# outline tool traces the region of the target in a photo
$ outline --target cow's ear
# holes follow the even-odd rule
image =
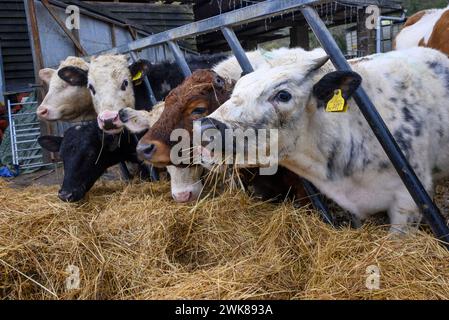
[[[346,100],[350,98],[360,85],[362,81],[362,79],[360,75],[352,71],[336,71],[327,74],[320,79],[313,87],[313,93],[318,100],[323,102],[326,104],[334,95],[335,90],[340,89],[343,97]]]
[[[141,82],[143,77],[144,77],[149,73],[151,68],[151,63],[147,60],[141,59],[131,64],[129,67],[130,73],[131,71],[132,80],[136,82]]]
[[[47,135],[46,136],[42,136],[38,138],[38,142],[41,147],[51,152],[59,152],[60,148],[63,139],[62,137]]]
[[[54,69],[49,68],[45,68],[40,70],[39,71],[39,78],[47,84],[50,82],[51,78],[56,70]]]
[[[58,72],[58,76],[62,79],[68,83],[73,86],[86,86],[88,81],[88,72],[80,68],[72,66],[62,67]]]

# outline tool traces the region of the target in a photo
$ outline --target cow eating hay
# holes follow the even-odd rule
[[[243,77],[238,81],[230,99],[202,122],[202,130],[219,127],[223,137],[225,128],[256,129],[277,129],[279,136],[279,164],[306,178],[316,185],[322,192],[341,206],[361,219],[378,212],[388,211],[392,232],[406,232],[411,226],[419,224],[421,215],[413,200],[351,97],[363,79],[363,84],[396,140],[429,193],[433,192],[434,182],[449,175],[449,131],[447,125],[449,121],[449,58],[436,50],[425,48],[414,48],[350,61],[355,72],[336,72],[326,57],[319,59],[312,57],[308,60],[263,68]],[[330,102],[338,100],[339,95],[342,100],[340,112],[328,112]],[[344,106],[344,98],[348,104],[347,112]]]

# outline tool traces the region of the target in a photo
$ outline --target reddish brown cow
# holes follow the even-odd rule
[[[171,91],[165,101],[165,108],[159,119],[142,138],[139,143],[139,149],[142,157],[154,164],[164,166],[171,164],[170,159],[170,149],[176,142],[170,142],[170,135],[173,129],[187,129],[192,135],[193,121],[197,120],[210,114],[229,98],[235,83],[229,83],[212,70],[197,70],[180,85]],[[307,198],[299,177],[285,168],[280,168],[274,176],[263,176],[257,174],[258,168],[241,170],[240,174],[245,185],[253,191],[255,196],[266,200],[270,199],[283,200],[287,197],[302,200]],[[304,204],[305,200],[300,202]],[[126,112],[134,112],[130,110]]]
[[[418,46],[433,48],[442,52],[449,56],[449,6],[443,9],[433,9],[421,11],[413,15],[408,19],[400,33],[396,37],[394,44],[395,49],[403,49]]]

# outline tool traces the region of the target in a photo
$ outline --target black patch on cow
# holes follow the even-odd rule
[[[357,146],[355,142],[353,137],[351,135],[350,141],[350,145],[349,158],[343,170],[344,177],[345,176],[351,176],[353,172],[353,168],[356,156],[357,156]]]
[[[432,174],[434,175],[438,174],[442,172],[441,168],[437,167],[439,166],[434,166],[432,169]]]
[[[397,143],[407,158],[409,158],[410,152],[412,148],[412,145],[411,130],[404,126],[401,126],[400,128],[395,131],[393,135]]]
[[[340,142],[337,141],[332,144],[330,152],[328,155],[327,164],[327,178],[331,180],[335,177],[334,176],[336,168],[336,160],[340,146]]]
[[[406,106],[402,108],[402,114],[403,112],[405,122],[410,123],[413,127],[415,136],[419,136],[421,135],[422,125],[422,121],[418,120],[414,115],[412,111],[407,107]],[[403,99],[404,104],[407,105],[408,105],[407,100],[405,99]]]
[[[408,87],[405,81],[396,81],[395,85],[394,85],[397,90],[404,91],[408,89]]]
[[[151,68],[148,77],[151,86],[157,101],[162,101],[170,91],[164,88],[163,84],[166,83],[172,89],[181,84],[184,79],[184,76],[176,62],[165,62],[151,65]],[[186,59],[189,66],[192,71],[200,69],[209,69],[229,57],[228,55],[219,53],[220,54],[215,54],[196,56],[188,56]]]
[[[441,63],[437,61],[430,61],[428,62],[427,63],[428,67],[442,80],[447,90],[449,90],[449,68]]]
[[[391,163],[388,161],[383,161],[379,162],[379,171],[383,171],[389,169],[391,167]]]
[[[397,98],[393,97],[392,96],[389,100],[394,103],[395,103],[399,100]]]

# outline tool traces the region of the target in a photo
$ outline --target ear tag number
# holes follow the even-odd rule
[[[341,89],[338,89],[334,91],[334,96],[328,102],[325,111],[328,112],[346,112],[347,110],[347,104],[345,100],[342,95]]]
[[[139,71],[132,79],[132,81],[136,81],[141,79],[142,77],[142,71]]]

